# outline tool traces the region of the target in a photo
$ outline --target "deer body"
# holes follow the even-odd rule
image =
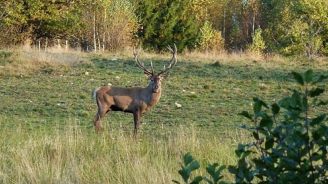
[[[157,74],[154,74],[153,67],[151,72],[145,68],[143,63],[141,63],[137,58],[137,54],[135,54],[135,57],[138,67],[143,69],[145,74],[149,75],[149,83],[147,87],[143,88],[140,87],[126,88],[107,86],[100,87],[94,91],[94,96],[97,102],[98,110],[94,120],[94,125],[97,132],[101,131],[102,127],[100,121],[105,115],[111,111],[120,111],[128,113],[132,113],[134,117],[134,133],[136,134],[141,122],[140,121],[142,114],[148,111],[159,102],[161,95],[161,85],[162,75],[170,69],[176,62],[176,46],[174,52],[171,48],[173,55],[173,57],[170,64],[168,68],[161,72]]]
[[[149,110],[158,103],[161,95],[161,89],[154,93],[151,84],[145,88],[136,87],[134,88],[124,88],[108,86],[104,86],[95,91],[95,94],[98,107],[98,111],[95,118],[95,122],[96,131],[100,131],[102,129],[100,123],[100,119],[105,116],[108,112],[113,111],[122,111],[128,113],[132,113],[137,118],[137,122],[135,122],[135,131],[139,127],[141,115]]]
[[[96,100],[103,106],[107,106],[108,110],[117,111],[122,111],[132,113],[138,110],[140,110],[142,113],[147,111],[159,101],[161,94],[160,90],[158,93],[153,93],[148,87],[144,88],[124,88],[105,86],[96,91]]]

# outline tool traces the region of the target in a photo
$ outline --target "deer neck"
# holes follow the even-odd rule
[[[149,85],[146,89],[147,91],[148,96],[147,99],[147,103],[150,107],[153,106],[158,103],[159,100],[161,96],[161,88],[158,89],[158,92],[154,93],[156,92],[153,92],[152,86]]]

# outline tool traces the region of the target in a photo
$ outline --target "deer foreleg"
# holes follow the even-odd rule
[[[141,113],[140,111],[137,111],[133,113],[134,117],[134,135],[137,135],[137,132],[140,125]]]

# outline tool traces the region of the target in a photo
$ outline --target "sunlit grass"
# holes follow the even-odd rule
[[[235,159],[233,152],[236,144],[236,139],[240,139],[244,134],[241,132],[235,132],[227,131],[225,137],[204,135],[195,128],[191,127],[180,126],[158,136],[150,136],[144,133],[135,138],[131,133],[118,129],[114,131],[106,131],[100,135],[96,135],[92,130],[80,127],[73,119],[64,126],[55,126],[48,130],[40,129],[28,129],[22,126],[14,128],[5,128],[0,130],[0,143],[1,147],[0,162],[0,182],[3,183],[169,183],[173,179],[178,179],[177,169],[180,163],[181,155],[186,152],[191,152],[205,165],[209,162],[215,161],[221,164],[235,164]],[[6,123],[1,120],[1,125]]]
[[[96,112],[96,105],[90,96],[93,88],[109,84],[126,87],[147,85],[146,76],[136,67],[129,50],[122,53],[93,54],[51,51],[47,53],[35,51],[30,52],[10,51],[0,55],[0,110],[0,183],[171,183],[171,179],[179,179],[178,171],[182,154],[189,152],[205,166],[207,163],[234,164],[236,160],[234,150],[239,142],[248,141],[248,134],[240,130],[240,126],[246,122],[237,114],[244,110],[250,111],[252,107],[252,98],[257,95],[269,103],[286,95],[295,84],[291,81],[290,71],[295,70],[300,71],[311,66],[316,72],[327,73],[327,62],[321,60],[311,64],[291,61],[285,58],[273,57],[269,60],[245,55],[205,55],[195,53],[179,55],[177,64],[163,83],[163,92],[160,102],[149,112],[144,115],[138,139],[132,137],[133,121],[132,115],[118,112],[111,113],[103,119],[104,134],[96,135],[93,128],[92,120]],[[141,53],[140,57],[148,67],[151,59],[157,71],[171,59],[169,54],[159,55],[151,53]],[[226,173],[226,179],[232,177]],[[182,107],[176,107],[177,102]]]

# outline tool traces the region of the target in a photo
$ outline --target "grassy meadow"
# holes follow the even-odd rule
[[[96,104],[91,97],[93,89],[102,85],[110,84],[123,87],[146,86],[148,81],[141,70],[136,67],[132,57],[132,51],[118,54],[97,54],[73,52],[40,52],[32,50],[23,51],[0,51],[0,183],[171,183],[171,179],[180,180],[178,173],[182,155],[189,151],[204,165],[215,162],[228,165],[236,162],[234,151],[239,142],[247,141],[249,137],[240,127],[245,121],[238,113],[244,110],[251,110],[253,97],[258,96],[270,103],[289,93],[288,89],[295,86],[290,73],[292,70],[302,71],[310,67],[316,72],[328,73],[328,63],[325,59],[309,63],[297,60],[278,57],[263,58],[238,54],[213,56],[204,54],[186,54],[178,57],[178,63],[164,82],[161,100],[152,110],[144,115],[140,132],[136,139],[132,136],[133,124],[133,115],[114,111],[101,121],[106,129],[101,135],[95,134],[92,121],[96,112]],[[169,54],[160,55],[145,53],[141,53],[140,58],[147,65],[152,60],[156,70],[160,70],[171,59]],[[226,178],[231,179],[231,175],[225,174]],[[176,102],[182,106],[176,107]]]

